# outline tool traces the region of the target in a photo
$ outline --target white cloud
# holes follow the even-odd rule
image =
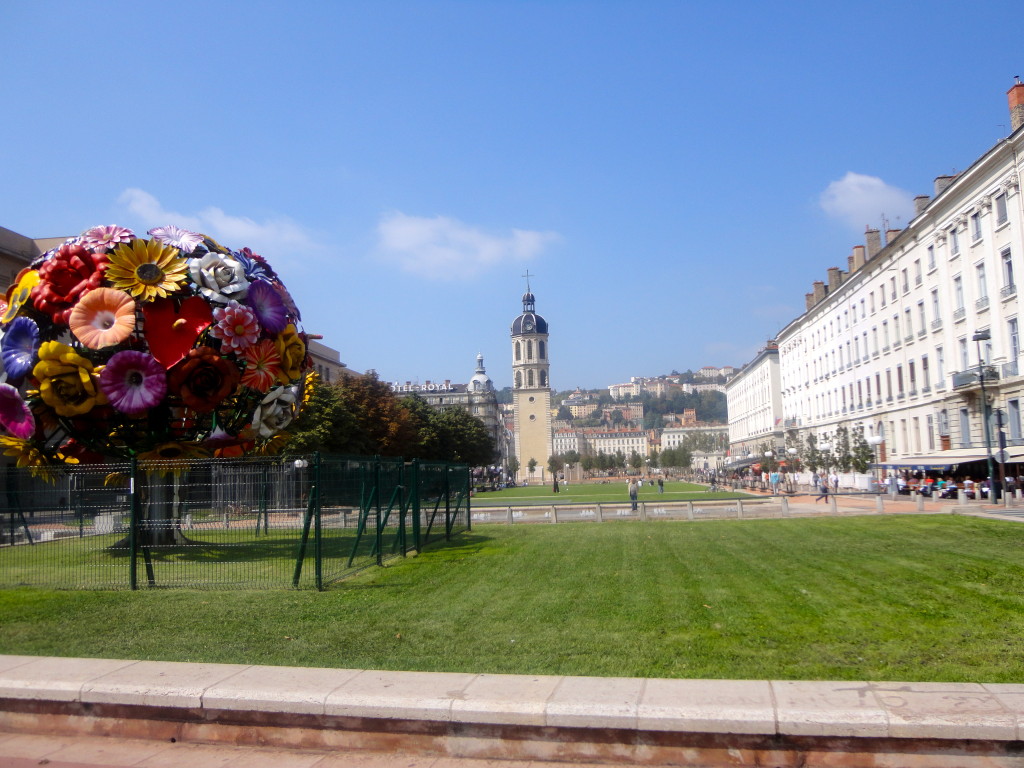
[[[500,263],[511,262],[519,263],[538,257],[547,246],[561,238],[556,233],[513,229],[510,234],[503,236],[488,233],[448,217],[438,216],[431,218],[412,216],[396,211],[382,216],[378,224],[378,251],[381,257],[399,264],[403,270],[428,278],[449,280],[471,277]]]
[[[827,214],[861,231],[866,227],[881,228],[883,215],[892,227],[905,225],[913,216],[913,196],[906,191],[887,184],[881,178],[848,172],[842,179],[830,183],[819,199],[820,205]]]
[[[261,222],[245,217],[231,216],[218,207],[207,207],[194,214],[183,214],[165,209],[156,197],[142,189],[128,188],[119,196],[118,203],[140,220],[146,229],[157,226],[174,225],[208,235],[227,247],[237,249],[247,247],[270,258],[285,259],[292,254],[307,253],[322,248],[309,233],[293,220],[284,216],[271,217]]]

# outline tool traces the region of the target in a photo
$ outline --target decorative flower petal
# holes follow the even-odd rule
[[[38,327],[32,319],[25,317],[16,317],[7,327],[0,345],[0,357],[3,363],[3,367],[11,380],[20,381],[31,371],[35,361],[36,352],[40,342],[40,336]]]
[[[203,241],[203,235],[171,225],[150,229],[147,233],[159,241],[178,248],[184,253],[192,253]]]
[[[110,288],[97,288],[84,295],[72,310],[68,322],[71,331],[86,347],[97,349],[118,344],[126,340],[135,328],[135,301],[125,292]]]
[[[18,390],[9,384],[3,383],[0,387],[0,424],[13,436],[20,439],[28,439],[35,430],[35,419],[28,405],[22,398]]]
[[[142,352],[126,350],[112,356],[100,374],[100,386],[112,406],[116,409],[131,416],[139,416],[160,403],[167,393],[166,370],[151,356]]]
[[[231,301],[244,299],[248,290],[249,285],[243,265],[233,257],[217,253],[207,253],[201,257],[190,259],[188,263],[191,278],[199,293],[212,302],[225,304]]]
[[[39,347],[39,362],[34,366],[32,374],[40,383],[39,392],[44,403],[52,408],[59,416],[72,417],[88,413],[95,405],[105,403],[105,398],[99,389],[91,362],[78,354],[70,346],[54,341],[46,341]]]
[[[0,319],[0,324],[9,323],[18,313],[23,305],[29,302],[33,289],[37,286],[40,280],[38,271],[34,269],[23,269],[18,275],[6,293],[7,307],[3,315]]]
[[[62,245],[55,254],[39,267],[39,283],[32,292],[32,301],[36,309],[51,316],[54,323],[66,324],[73,306],[83,294],[100,286],[108,265],[107,255],[88,250],[81,244]]]
[[[93,227],[80,236],[80,243],[85,247],[94,251],[104,251],[109,250],[121,243],[129,243],[136,235],[129,229],[115,225]]]
[[[145,322],[145,331],[151,353],[167,370],[182,360],[193,346],[199,337],[213,322],[213,316],[209,306],[201,297],[194,296],[186,299],[179,304],[175,299],[160,299],[144,305],[142,309]]]
[[[213,310],[213,317],[217,321],[210,331],[210,336],[222,342],[222,350],[238,352],[250,346],[258,340],[260,329],[254,313],[250,308],[240,305],[236,302],[232,302],[226,307],[218,307]]]
[[[170,372],[168,382],[169,391],[178,396],[186,406],[200,413],[206,413],[212,411],[226,398],[234,393],[240,381],[240,373],[238,367],[231,361],[221,358],[217,351],[209,347],[200,347],[190,351],[184,360]]]
[[[242,384],[259,392],[267,392],[276,382],[281,371],[281,359],[274,341],[268,339],[264,339],[242,351],[242,356],[246,366],[241,379]]]
[[[287,312],[283,301],[273,285],[263,280],[259,280],[250,284],[245,303],[252,308],[262,328],[270,334],[277,334],[283,331],[288,323]]]
[[[162,245],[158,240],[149,241],[136,239],[127,244],[119,245],[109,256],[110,263],[105,275],[108,282],[114,287],[126,291],[144,303],[180,290],[187,273],[187,262],[179,256],[176,248]]]
[[[286,428],[294,419],[296,410],[297,393],[293,387],[277,387],[265,396],[254,414],[253,425],[261,438],[268,438]]]

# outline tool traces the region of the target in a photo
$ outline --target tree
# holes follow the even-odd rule
[[[563,459],[561,455],[556,454],[549,457],[548,462],[548,471],[553,475],[557,475],[563,464]]]
[[[629,465],[635,470],[639,470],[643,465],[643,458],[634,450],[629,457]]]
[[[861,473],[866,473],[874,460],[874,449],[867,441],[864,435],[864,430],[863,426],[858,426],[853,430],[852,441],[851,461],[854,471]]]
[[[531,457],[528,462],[527,466],[529,475],[531,479],[535,471],[538,464],[537,460],[535,458]]]
[[[507,465],[508,473],[512,478],[516,477],[519,471],[520,467],[519,460],[514,454],[508,457]]]
[[[342,402],[335,387],[319,379],[313,386],[311,396],[297,419],[291,426],[286,451],[292,453],[311,453],[317,451],[328,453],[358,453],[361,446],[357,417]]]
[[[345,452],[367,455],[376,455],[397,457],[413,455],[419,442],[419,422],[407,408],[401,404],[387,383],[379,381],[375,375],[358,375],[343,374],[337,383],[327,386],[333,386],[341,403],[355,417],[357,424],[357,433],[347,436]]]
[[[591,453],[583,456],[580,463],[583,471],[589,474],[595,469],[597,465],[595,457]]]
[[[851,447],[849,430],[845,426],[841,426],[836,429],[834,447],[837,465],[841,471],[846,472],[850,471],[853,459],[851,452]]]
[[[571,421],[573,418],[572,414],[568,407],[564,405],[560,405],[558,409],[556,419],[566,421]]]
[[[438,411],[432,408],[433,414],[429,423],[438,436],[440,451],[435,460],[465,463],[471,466],[484,466],[492,463],[495,458],[495,448],[494,441],[481,420],[473,416],[463,408],[456,407]]]

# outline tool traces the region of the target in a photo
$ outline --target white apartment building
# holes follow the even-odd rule
[[[840,426],[881,438],[876,459],[891,467],[952,468],[987,459],[989,448],[998,451],[998,423],[1004,426],[1010,459],[1024,459],[1021,415],[1024,387],[1019,361],[1021,310],[1018,282],[1024,274],[1024,200],[1019,183],[1024,167],[1024,85],[1018,83],[1009,92],[1012,132],[959,175],[936,178],[933,197],[917,197],[915,216],[903,231],[887,231],[884,247],[878,231],[868,231],[866,246],[855,247],[845,270],[829,268],[827,281],[816,282],[807,297],[807,311],[784,328],[777,337],[779,382],[784,431],[804,444],[809,433],[827,442]],[[743,381],[766,365],[759,356],[729,383],[730,441],[739,442],[767,429],[769,392],[755,393],[755,387],[775,387],[769,375],[761,374],[746,387]],[[961,469],[984,477],[977,469]],[[777,429],[772,436],[781,445]]]
[[[783,404],[780,386],[780,355],[776,342],[769,342],[752,361],[742,368],[725,386],[727,400],[730,455],[734,460],[741,459],[748,454],[754,454],[764,445],[779,447],[783,446],[784,436],[782,427]]]

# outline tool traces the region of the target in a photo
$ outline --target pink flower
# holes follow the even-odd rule
[[[17,389],[3,382],[0,386],[0,424],[13,436],[20,439],[29,439],[35,430],[35,419],[27,404],[22,398]]]
[[[131,230],[117,225],[96,226],[83,233],[80,238],[80,244],[93,251],[106,251],[121,243],[130,242],[135,236]]]
[[[268,339],[264,339],[245,349],[242,354],[246,366],[241,378],[241,384],[263,393],[267,392],[276,381],[281,369],[281,360],[280,355],[274,342]]]
[[[216,323],[210,331],[212,337],[222,342],[222,350],[230,350],[239,352],[255,343],[259,337],[260,327],[252,310],[233,301],[228,306],[215,308],[213,314]]]
[[[190,253],[203,242],[203,235],[183,229],[172,225],[151,229],[147,233],[160,242],[176,247],[184,253]]]
[[[152,356],[142,352],[128,350],[119,352],[112,356],[100,374],[100,388],[114,408],[130,416],[139,416],[160,403],[167,391],[166,371]]]

